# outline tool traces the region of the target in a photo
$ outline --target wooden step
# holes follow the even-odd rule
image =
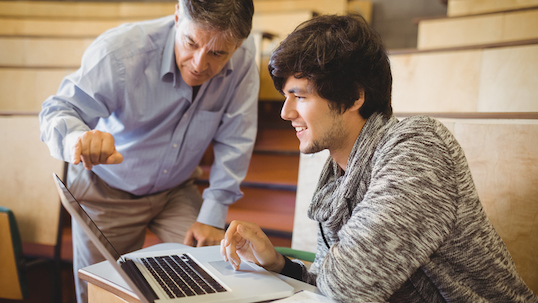
[[[92,2],[80,1],[0,1],[0,16],[8,16],[24,18],[38,17],[47,18],[90,19],[105,19],[146,18],[156,18],[174,13],[175,1],[165,1],[161,2],[155,1],[148,2],[128,1],[96,1]],[[291,1],[269,0],[254,0],[254,5],[256,13],[267,13],[290,12],[302,10],[310,10],[322,14],[333,14],[346,12],[349,8],[349,4],[347,0],[297,0]],[[371,5],[371,1],[351,1],[365,12],[368,12],[368,5]]]
[[[424,20],[420,21],[418,29],[418,49],[428,49],[454,47],[482,44],[497,43],[538,38],[538,9],[520,11],[504,12],[486,15]]]
[[[254,148],[255,152],[260,153],[285,153],[298,155],[299,151],[298,147],[299,145],[299,140],[297,139],[295,130],[291,127],[290,123],[290,127],[286,129],[259,129],[258,132]]]
[[[520,0],[516,1],[512,0],[494,0],[496,1],[488,0],[448,0],[447,15],[451,17],[458,16],[462,16],[482,14],[514,10],[529,8],[538,6],[538,0]]]
[[[63,78],[69,74],[75,71],[75,69],[56,68],[0,68],[0,90],[2,93],[0,96],[0,112],[12,112],[25,113],[29,112],[38,113],[41,109],[42,102],[51,95],[56,93]]]
[[[266,184],[275,187],[294,189],[297,183],[298,170],[299,166],[299,155],[284,155],[262,154],[254,154],[251,161],[244,183],[252,186],[257,184],[259,185]]]
[[[299,154],[276,154],[254,153],[251,160],[246,176],[241,186],[263,188],[281,189],[294,191],[296,188],[299,164]],[[199,184],[207,184],[209,179],[210,170],[211,168],[209,164],[204,166],[201,166],[203,173],[202,177],[196,182]]]
[[[5,16],[25,18],[35,18],[35,17],[56,19],[56,18],[79,19],[99,19],[103,20],[110,19],[141,18],[147,19],[165,16],[173,13],[175,9],[175,2],[169,2],[96,2],[74,1],[0,1],[0,16]]]
[[[80,64],[82,55],[89,45],[93,42],[94,38],[53,38],[31,37],[0,37],[0,67],[48,67],[77,68]]]
[[[56,37],[65,38],[69,37],[82,38],[94,38],[107,30],[118,26],[124,23],[144,20],[142,19],[103,20],[90,20],[84,19],[80,20],[66,19],[20,18],[16,17],[4,17],[0,19],[0,36],[39,37]]]
[[[241,189],[244,194],[244,196],[236,202],[230,205],[226,221],[228,224],[235,220],[251,222],[258,224],[266,233],[274,237],[281,238],[289,240],[291,245],[295,207],[295,201],[296,195],[295,191],[274,189],[256,188],[242,185]],[[207,184],[197,184],[201,193],[207,187]]]
[[[295,192],[284,190],[270,190],[257,188],[243,187],[244,197],[240,199],[235,203],[230,206],[227,221],[229,223],[233,220],[239,220],[257,223],[261,227],[265,230],[278,232],[289,235],[290,239],[293,228],[293,224],[295,205]]]
[[[395,112],[538,112],[538,103],[536,99],[538,92],[538,75],[534,69],[538,64],[538,42],[534,44],[480,49],[456,50],[449,51],[445,50],[427,52],[390,54],[393,80],[392,105]]]

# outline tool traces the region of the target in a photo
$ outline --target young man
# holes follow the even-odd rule
[[[259,75],[255,60],[255,46],[250,34],[254,9],[252,0],[179,0],[174,16],[124,25],[110,30],[98,37],[85,53],[79,70],[65,78],[56,94],[45,101],[40,115],[42,136],[54,157],[69,162],[68,186],[120,252],[125,253],[141,248],[147,226],[164,242],[179,242],[197,246],[218,244],[223,237],[228,206],[242,196],[239,186],[247,171],[256,134]],[[73,223],[74,271],[103,259],[74,221]],[[209,187],[202,197],[193,181],[201,172],[197,167],[209,143],[213,144],[215,160],[211,170]],[[79,303],[86,300],[85,284],[76,278],[76,285]]]
[[[252,223],[233,221],[229,227],[221,244],[222,256],[236,268],[241,263],[239,256],[269,269],[316,285],[326,296],[341,302],[538,302],[517,273],[508,251],[488,220],[477,195],[463,151],[449,131],[439,122],[423,115],[399,121],[392,114],[390,98],[392,80],[388,57],[380,39],[360,16],[346,16],[320,16],[299,26],[272,54],[269,69],[276,87],[286,98],[280,115],[296,129],[302,153],[314,153],[328,148],[331,156],[324,167],[308,213],[309,217],[319,223],[318,247],[315,260],[309,272],[300,262],[293,262],[278,253],[258,226]]]

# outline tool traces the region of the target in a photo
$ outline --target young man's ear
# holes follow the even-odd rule
[[[360,89],[359,99],[356,100],[351,108],[348,109],[352,111],[357,111],[363,106],[365,99],[364,89]]]

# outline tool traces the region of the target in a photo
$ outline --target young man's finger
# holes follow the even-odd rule
[[[225,233],[224,239],[225,241],[225,246],[229,246],[231,244],[230,242],[233,236],[236,232],[237,224],[238,226],[239,222],[235,220],[231,222]]]
[[[267,244],[265,238],[266,238],[265,234],[260,235],[254,230],[242,224],[238,226],[237,231],[238,235],[239,235],[243,238],[251,243],[251,248],[257,252],[261,252],[266,249],[267,249]]]

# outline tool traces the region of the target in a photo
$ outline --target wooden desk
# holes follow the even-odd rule
[[[104,261],[99,263],[80,269],[78,273],[78,277],[88,282],[88,303],[140,303],[138,297],[132,292],[127,284],[114,269],[108,261]],[[319,290],[313,286],[291,278],[280,275],[277,276],[295,288],[295,292],[302,290],[308,290],[320,294]],[[160,250],[169,250],[184,247],[184,244],[172,243],[162,243],[140,250],[144,252]]]

